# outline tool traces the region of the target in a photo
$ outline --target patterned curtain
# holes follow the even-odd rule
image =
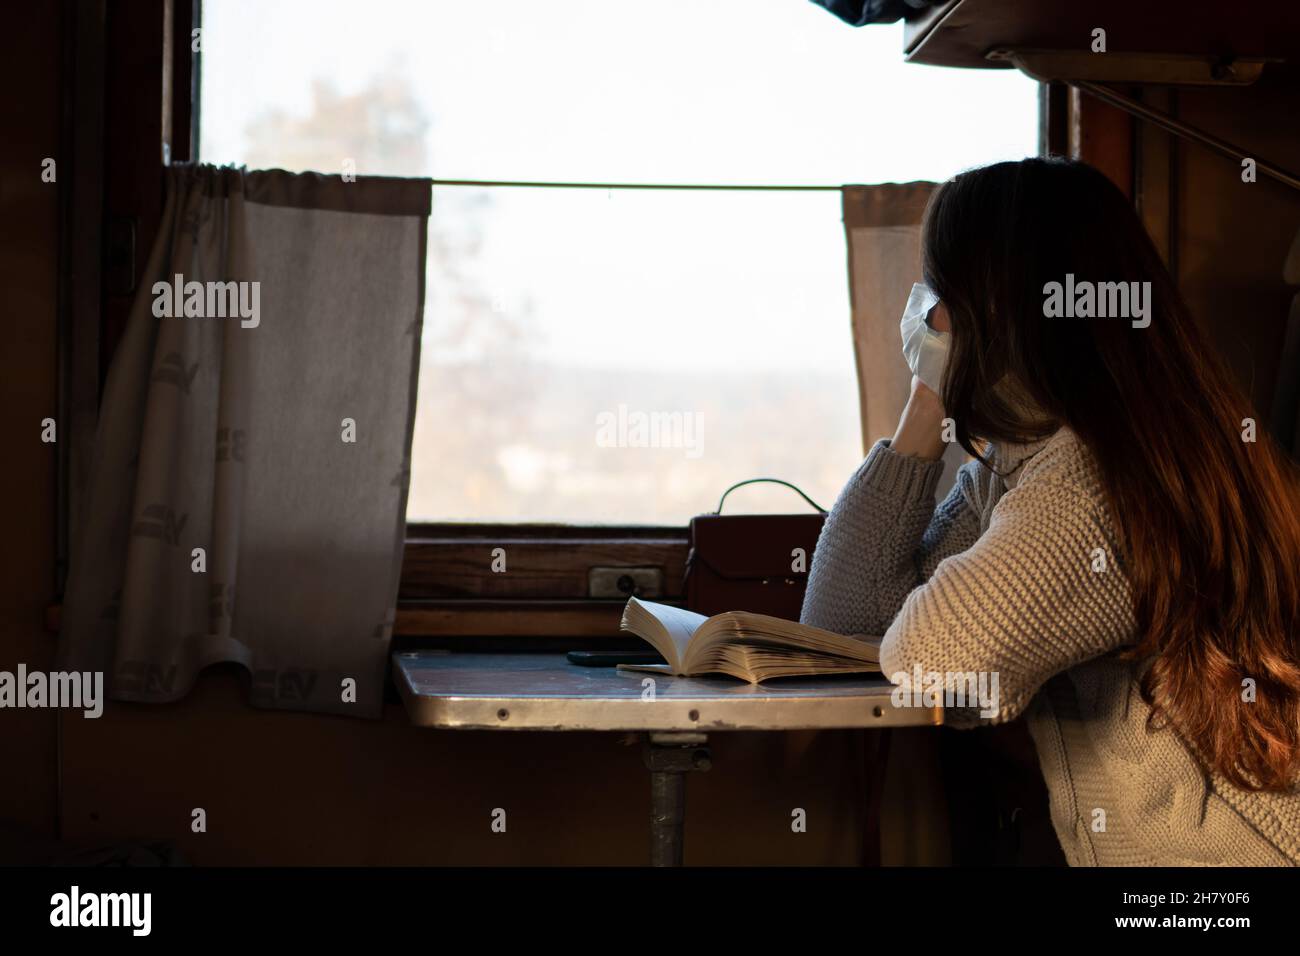
[[[429,180],[342,177],[202,166],[172,166],[162,227],[106,383],[81,526],[76,533],[60,643],[61,667],[104,672],[114,699],[162,703],[184,697],[204,666],[237,661],[248,671],[254,705],[373,717],[380,715],[401,562],[423,303],[426,227],[432,193]]]

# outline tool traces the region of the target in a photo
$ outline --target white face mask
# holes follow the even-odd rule
[[[925,319],[940,300],[926,284],[919,282],[913,285],[900,325],[903,344],[903,353],[909,368],[924,384],[937,393],[942,394],[942,384],[947,358],[950,335],[946,332],[937,332],[930,328]]]

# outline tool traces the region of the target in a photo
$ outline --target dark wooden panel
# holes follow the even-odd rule
[[[1126,113],[1076,89],[1070,88],[1071,117],[1070,136],[1071,154],[1102,171],[1119,187],[1126,197],[1133,199],[1134,164],[1133,157],[1135,120]]]
[[[199,27],[199,0],[167,0],[167,27],[165,31],[166,53],[168,68],[165,73],[164,107],[166,119],[165,140],[169,145],[170,162],[187,162],[197,159],[197,134],[198,116],[196,91],[197,87],[199,54],[194,52],[192,30]]]
[[[104,209],[108,227],[118,235],[134,224],[134,261],[129,271],[133,286],[138,284],[160,224],[165,194],[163,167],[165,77],[170,74],[170,48],[164,49],[165,0],[138,0],[108,4],[105,89],[105,136]],[[104,374],[124,331],[135,288],[109,287],[104,294],[100,362]],[[117,262],[111,272],[119,276],[125,272]]]
[[[504,527],[499,533],[444,537],[408,537],[401,590],[402,599],[455,598],[527,598],[582,599],[588,596],[588,574],[592,567],[657,567],[663,571],[665,598],[681,595],[687,544],[684,532],[676,537],[596,537],[589,528],[586,537],[548,538],[528,536]],[[495,549],[505,550],[505,572],[492,570]]]
[[[908,62],[960,67],[996,68],[983,59],[986,51],[998,46],[1051,49],[1088,49],[1094,27],[1106,29],[1108,51],[1277,56],[1290,59],[1300,56],[1300,2],[1255,3],[1237,10],[1216,0],[1090,0],[1086,3],[1057,0],[960,0],[937,24],[917,33],[908,52]]]
[[[62,593],[72,556],[89,479],[100,392],[100,327],[103,313],[101,292],[103,247],[105,80],[106,58],[106,12],[104,0],[63,3],[63,114],[60,231],[59,374],[60,482],[57,520],[59,557],[57,593]]]
[[[60,99],[70,78],[61,68],[60,41],[72,27],[68,9],[60,3],[7,5],[0,37],[0,125],[4,143],[0,153],[0,279],[3,323],[0,370],[4,399],[0,404],[0,434],[6,436],[0,480],[0,511],[3,515],[4,547],[0,555],[0,669],[12,671],[18,661],[42,672],[54,666],[54,643],[42,629],[42,611],[52,598],[55,584],[57,455],[69,432],[57,408],[60,208],[77,182],[77,169],[61,118]],[[15,827],[41,841],[54,835],[57,824],[56,709],[5,707],[0,718],[0,862],[20,862],[16,849],[27,840]],[[58,416],[56,444],[40,441],[42,418]],[[56,180],[48,183],[43,177],[46,159],[54,159]]]
[[[1063,83],[1052,82],[1040,85],[1040,153],[1047,155],[1067,155],[1069,151],[1069,90]]]

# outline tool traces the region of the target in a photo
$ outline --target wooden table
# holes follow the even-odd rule
[[[642,734],[645,761],[652,777],[651,865],[681,865],[686,773],[711,767],[707,733],[740,730],[775,731],[845,728],[883,728],[940,724],[941,708],[895,707],[891,700],[892,685],[879,676],[784,679],[754,686],[728,677],[688,678],[570,664],[562,654],[469,654],[432,651],[394,653],[394,678],[409,715],[415,725],[443,729],[563,731],[634,731]]]

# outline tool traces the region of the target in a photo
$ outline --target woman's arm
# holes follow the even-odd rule
[[[904,673],[983,675],[985,686],[996,686],[998,698],[986,717],[996,724],[1016,717],[1047,679],[1131,641],[1134,625],[1130,588],[1099,505],[1074,480],[1027,474],[994,507],[988,528],[971,547],[940,562],[930,579],[910,593],[883,637],[880,662],[885,676]],[[954,711],[948,720],[958,727],[980,723],[973,711]]]
[[[979,535],[978,516],[973,507],[977,462],[962,468],[952,492],[936,510],[933,493],[943,468],[942,411],[938,396],[914,378],[912,393],[893,440],[878,442],[840,494],[828,516],[816,549],[800,621],[842,634],[882,634],[896,616],[908,594],[927,578],[942,558],[971,546]]]
[[[910,394],[890,446],[898,454],[927,461],[936,461],[942,457],[945,447],[942,437],[944,414],[940,397],[917,377],[913,375]]]

